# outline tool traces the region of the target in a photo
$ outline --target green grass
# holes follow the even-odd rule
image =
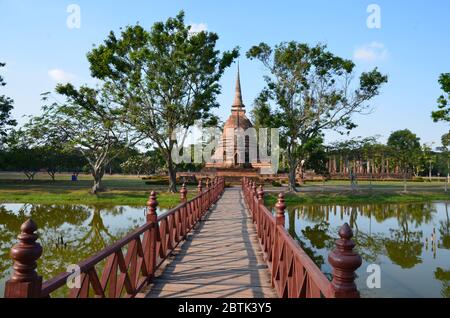
[[[79,175],[79,181],[75,182],[70,181],[70,174],[58,174],[54,183],[46,173],[37,174],[34,181],[28,181],[22,173],[0,173],[0,203],[68,204],[105,205],[121,205],[144,206],[151,191],[157,191],[160,206],[166,208],[175,206],[180,202],[178,194],[171,194],[166,192],[168,187],[162,179],[144,180],[136,176],[112,175],[105,175],[103,183],[107,190],[97,195],[88,194],[92,183],[92,177],[88,175]],[[403,187],[402,182],[394,181],[376,181],[371,184],[367,181],[358,182],[358,192],[354,193],[350,191],[349,181],[332,180],[325,183],[319,182],[308,182],[299,188],[300,194],[286,194],[286,202],[291,205],[312,204],[390,203],[400,203],[450,200],[450,194],[443,191],[443,182],[408,182],[408,193],[402,193]],[[276,201],[276,192],[286,191],[285,187],[276,188],[265,185],[267,192],[266,199],[267,205],[273,205]],[[196,185],[188,186],[188,197],[192,198],[196,193]]]
[[[0,174],[0,203],[24,203],[47,204],[75,204],[98,205],[121,205],[142,206],[146,204],[151,191],[157,191],[159,195],[157,199],[161,207],[166,208],[175,206],[180,202],[180,198],[179,194],[173,194],[166,192],[168,187],[158,182],[148,185],[141,178],[134,176],[105,176],[103,185],[107,190],[96,195],[89,194],[89,191],[92,185],[92,177],[85,175],[79,175],[79,181],[75,182],[70,181],[70,175],[58,175],[55,181],[50,180],[50,178],[44,174],[37,175],[34,181],[24,180],[23,175],[17,174],[3,174]],[[197,191],[195,186],[188,186],[188,198],[194,197]]]

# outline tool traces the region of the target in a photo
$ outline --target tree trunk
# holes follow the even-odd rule
[[[97,194],[97,193],[102,191],[103,189],[101,184],[102,178],[104,174],[104,170],[102,169],[98,169],[100,170],[93,170],[92,175],[94,179],[94,183],[92,188],[91,191],[92,194]]]
[[[25,171],[24,173],[29,181],[35,180],[34,179],[34,175],[35,177],[36,172],[31,172]]]
[[[53,182],[54,180],[55,182],[55,176],[56,172],[51,171],[47,171],[47,172],[51,178]]]
[[[406,171],[404,171],[403,176],[404,189],[403,193],[404,191],[406,194],[407,190],[407,184]]]
[[[293,169],[290,165],[289,168],[289,183],[288,188],[290,192],[298,192],[298,191],[296,187],[296,171],[295,166]]]
[[[168,162],[169,181],[169,185],[168,192],[173,193],[177,193],[176,174],[176,169],[172,159],[170,155]]]

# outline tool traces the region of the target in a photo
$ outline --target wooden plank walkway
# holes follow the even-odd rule
[[[272,298],[277,296],[271,285],[269,272],[263,259],[257,239],[256,231],[246,208],[240,186],[239,188],[227,188],[222,197],[188,238],[184,244],[176,250],[170,261],[146,291],[146,297],[153,298],[175,297],[180,298],[196,298],[200,297],[219,298]]]

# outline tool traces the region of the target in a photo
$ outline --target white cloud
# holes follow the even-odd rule
[[[208,27],[206,23],[191,23],[190,26],[191,26],[190,33],[198,33],[203,31],[207,31],[208,29]]]
[[[371,43],[359,47],[354,51],[353,58],[356,60],[368,63],[372,63],[381,61],[385,61],[388,57],[388,50],[383,43],[377,42],[371,42]]]
[[[75,79],[76,76],[75,75],[64,71],[65,70],[57,69],[52,69],[48,71],[48,75],[49,75],[51,79],[57,82],[68,82],[74,79]]]

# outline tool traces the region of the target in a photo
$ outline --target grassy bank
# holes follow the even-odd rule
[[[169,186],[160,180],[147,181],[135,176],[111,175],[105,175],[103,183],[106,191],[97,195],[89,195],[89,190],[92,185],[92,177],[88,175],[80,175],[77,182],[70,181],[71,176],[67,174],[61,174],[57,175],[56,181],[51,181],[48,175],[41,173],[37,175],[34,181],[24,180],[24,174],[15,173],[0,173],[0,203],[68,204],[109,205],[121,205],[144,206],[151,191],[157,191],[160,206],[164,208],[176,206],[179,202],[179,194],[171,194],[166,192]],[[337,181],[333,180],[325,183],[319,182],[309,182],[299,188],[300,194],[286,194],[286,201],[288,205],[315,204],[389,203],[403,203],[450,200],[450,193],[443,192],[443,182],[420,183],[416,182],[408,182],[409,193],[402,193],[403,187],[401,182],[387,181],[383,182],[379,181],[371,183],[367,182],[359,182],[359,191],[355,193],[351,192],[348,181]],[[267,192],[266,199],[267,205],[274,205],[276,201],[276,193],[286,191],[287,187],[271,187],[266,183],[265,188]],[[188,197],[192,198],[197,192],[196,185],[188,186]]]
[[[98,205],[120,205],[143,206],[147,201],[151,191],[158,191],[158,201],[161,207],[166,208],[175,206],[180,202],[178,194],[167,193],[167,185],[155,183],[156,184],[147,184],[140,178],[133,176],[106,176],[103,183],[106,191],[93,196],[89,192],[93,180],[88,176],[80,176],[79,181],[75,182],[70,181],[70,176],[66,175],[59,175],[55,181],[47,180],[44,175],[37,178],[34,181],[6,178],[4,174],[0,179],[0,203],[23,203],[46,204],[75,204]],[[188,187],[188,198],[192,198],[196,193],[196,186]]]

